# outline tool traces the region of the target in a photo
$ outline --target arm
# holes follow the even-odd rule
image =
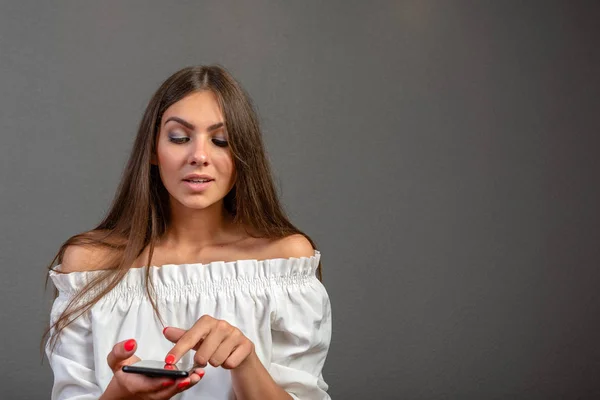
[[[232,381],[234,390],[237,398],[250,400],[257,399],[284,399],[288,400],[294,398],[280,384],[281,382],[276,382],[269,372],[263,365],[253,350],[246,361],[236,369],[232,370]],[[274,245],[274,253],[278,254],[282,254],[284,258],[296,257],[297,258],[314,256],[314,250],[312,246],[304,236],[300,235],[292,235],[277,241]],[[284,344],[274,337],[274,345]],[[295,318],[291,313],[290,317]]]
[[[256,399],[275,400],[292,400],[292,397],[277,384],[263,365],[254,351],[248,357],[242,365],[232,371],[232,380],[233,388],[237,398],[241,400],[252,400]]]
[[[79,399],[77,400],[96,399],[101,395],[101,390],[96,380],[93,357],[94,353],[91,332],[91,324],[88,315],[82,315],[63,330],[53,350],[46,345],[46,354],[54,375],[54,383],[51,396],[52,400]],[[59,295],[54,302],[51,313],[51,323],[55,322],[67,305],[70,299],[66,293],[59,291]],[[63,279],[57,286],[69,284],[67,279]]]
[[[329,302],[325,290],[314,275],[319,260],[305,259],[305,280],[299,284],[293,284],[288,287],[275,289],[273,296],[277,310],[273,325],[273,341],[272,361],[269,371],[264,367],[254,349],[254,344],[237,328],[225,321],[216,319],[208,315],[204,315],[188,330],[172,327],[166,328],[163,333],[167,339],[176,344],[164,360],[168,363],[175,363],[188,351],[192,349],[196,350],[194,357],[196,364],[202,366],[210,364],[214,367],[222,367],[231,370],[232,382],[236,398],[241,400],[328,399],[326,392],[327,386],[321,378],[321,371],[329,344],[331,330]],[[315,255],[312,245],[303,237],[295,235],[280,242],[293,248],[284,249],[279,253],[298,258]]]
[[[197,383],[202,377],[195,371],[187,379],[179,380],[150,378],[136,374],[127,374],[120,370],[122,366],[131,364],[140,360],[134,354],[137,347],[135,340],[124,341],[116,344],[107,356],[107,362],[114,374],[104,393],[96,379],[92,330],[89,312],[85,312],[61,331],[55,350],[47,346],[46,352],[55,375],[55,381],[52,394],[52,400],[126,399],[130,398],[143,399],[147,398],[158,399],[169,399],[179,392],[187,390]],[[51,277],[59,292],[59,296],[55,301],[51,317],[52,324],[58,319],[74,295],[86,285],[89,276],[85,273],[102,267],[102,260],[109,255],[87,246],[70,246],[64,253],[60,269],[62,273],[51,273]]]
[[[48,342],[46,348],[46,354],[54,375],[54,383],[52,391],[52,400],[81,399],[97,399],[101,394],[101,389],[95,375],[94,350],[90,317],[88,312],[77,318],[61,331],[54,348],[50,348]],[[71,272],[79,272],[92,270],[100,266],[101,260],[105,255],[90,246],[71,246],[66,248],[60,264],[60,273],[51,272],[50,276],[58,292],[58,296],[55,300],[51,311],[50,320],[52,326],[62,314],[75,294],[84,287],[87,282],[84,274],[71,274]],[[54,329],[50,335],[55,335]]]
[[[328,351],[331,337],[331,310],[329,300],[325,289],[315,277],[306,284],[299,287],[284,288],[278,297],[277,315],[272,325],[272,336],[273,344],[271,365],[269,371],[275,382],[289,393],[295,399],[329,399],[327,392],[328,386],[322,378],[322,371]]]
[[[328,387],[321,374],[329,346],[331,334],[331,312],[329,300],[325,288],[314,275],[318,262],[317,258],[306,282],[302,284],[279,288],[275,292],[276,314],[272,324],[272,358],[268,371],[262,364],[253,350],[243,365],[232,371],[232,382],[237,398],[249,400],[258,399],[330,399],[326,392]],[[308,240],[302,235],[293,235],[282,239],[275,243],[274,253],[282,254],[284,258],[295,258],[310,257],[314,255],[314,249]]]

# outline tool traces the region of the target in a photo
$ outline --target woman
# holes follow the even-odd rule
[[[217,66],[201,66],[182,69],[166,80],[151,99],[141,122],[132,152],[113,203],[105,219],[96,228],[66,240],[51,264],[49,275],[59,292],[52,309],[46,352],[55,376],[52,399],[167,399],[171,398],[192,399],[329,399],[321,372],[330,343],[331,317],[329,298],[320,281],[320,255],[310,240],[287,219],[277,198],[263,146],[256,114],[247,95],[227,71]],[[121,368],[141,360],[194,363],[198,367],[185,379],[160,378],[124,373]]]

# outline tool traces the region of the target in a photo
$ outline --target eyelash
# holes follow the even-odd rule
[[[221,147],[226,147],[228,146],[228,142],[227,140],[217,139],[212,139],[213,142],[216,146]]]
[[[176,144],[182,144],[187,142],[191,139],[187,137],[169,137],[169,141]],[[228,141],[220,139],[212,139],[213,144],[214,144],[219,147],[227,147],[228,145]]]

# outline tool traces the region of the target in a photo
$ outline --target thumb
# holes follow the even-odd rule
[[[139,358],[134,356],[134,353],[137,348],[137,343],[133,338],[128,340],[117,343],[107,357],[107,361],[110,368],[114,371],[119,368],[123,365],[128,365],[139,360]]]

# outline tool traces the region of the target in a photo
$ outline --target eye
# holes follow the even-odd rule
[[[212,141],[216,146],[221,147],[227,147],[228,145],[228,141],[224,139],[213,138]]]
[[[173,143],[180,144],[187,142],[191,139],[187,137],[181,137],[169,136],[169,141]]]

